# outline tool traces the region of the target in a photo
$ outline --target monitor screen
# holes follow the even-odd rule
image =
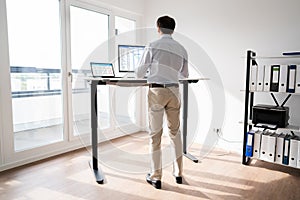
[[[115,76],[112,63],[101,63],[91,62],[90,64],[93,77],[113,77]]]
[[[118,45],[118,58],[119,68],[119,72],[131,72],[135,71],[136,67],[137,67],[138,63],[142,56],[144,51],[145,46],[131,45]]]

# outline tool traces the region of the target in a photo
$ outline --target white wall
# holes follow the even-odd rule
[[[172,16],[176,19],[177,25],[176,31],[190,38],[204,49],[213,61],[222,79],[225,90],[226,98],[226,103],[225,122],[222,131],[223,137],[232,143],[220,142],[220,145],[240,151],[242,145],[243,125],[238,122],[243,120],[244,108],[244,93],[239,90],[244,89],[245,75],[245,59],[241,57],[246,56],[246,49],[254,49],[260,55],[269,55],[278,56],[284,51],[300,51],[300,45],[299,39],[300,31],[299,23],[300,15],[299,9],[300,5],[300,0],[266,0],[262,1],[258,0],[249,1],[231,0],[222,1],[220,0],[212,0],[208,1],[202,0],[152,0],[146,2],[145,27],[155,27],[156,18],[165,14]]]

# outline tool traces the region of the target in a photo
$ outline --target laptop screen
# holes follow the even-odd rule
[[[112,63],[101,63],[91,62],[90,64],[93,77],[115,77],[114,71]]]

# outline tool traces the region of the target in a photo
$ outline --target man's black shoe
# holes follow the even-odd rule
[[[182,177],[180,176],[176,177],[175,177],[177,185],[178,184],[182,184]]]
[[[157,189],[161,189],[161,181],[160,180],[156,180],[152,179],[151,178],[150,174],[147,174],[146,179],[147,182]]]

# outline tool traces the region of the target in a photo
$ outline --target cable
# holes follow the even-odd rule
[[[242,143],[242,141],[233,141],[226,139],[220,134],[222,132],[218,129],[215,131],[218,137],[219,138],[224,141],[230,143]]]

